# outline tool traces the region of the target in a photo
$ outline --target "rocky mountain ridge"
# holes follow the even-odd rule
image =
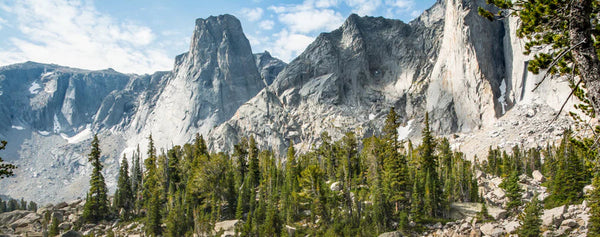
[[[394,106],[404,124],[400,132],[402,139],[418,137],[422,120],[426,111],[430,113],[433,128],[437,135],[464,133],[457,142],[469,147],[468,134],[477,133],[487,134],[504,117],[521,118],[514,106],[533,106],[541,111],[556,109],[569,90],[566,82],[550,81],[535,92],[529,92],[538,77],[522,70],[529,57],[522,55],[522,42],[515,37],[516,20],[511,18],[493,23],[477,16],[477,6],[486,6],[485,1],[441,0],[410,23],[378,17],[360,17],[352,14],[339,29],[321,35],[299,56],[287,65],[267,53],[253,54],[239,22],[234,16],[226,15],[197,20],[189,51],[176,57],[173,71],[147,75],[125,75],[112,70],[90,71],[29,62],[0,68],[0,136],[10,142],[0,155],[20,166],[15,177],[0,181],[0,193],[12,194],[42,203],[66,200],[84,196],[91,167],[86,160],[92,133],[99,133],[108,189],[115,190],[119,158],[123,155],[130,156],[137,146],[144,153],[148,135],[152,134],[158,147],[163,148],[191,141],[195,133],[203,133],[213,151],[227,151],[243,136],[254,135],[260,147],[269,147],[280,154],[292,140],[300,151],[309,149],[313,143],[319,143],[319,135],[326,130],[335,140],[350,130],[363,137],[378,134],[388,109]],[[555,139],[553,132],[540,131],[540,142]],[[535,116],[551,116],[549,112]]]

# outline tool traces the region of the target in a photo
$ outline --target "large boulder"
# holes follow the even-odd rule
[[[11,224],[16,221],[33,212],[30,211],[20,210],[16,210],[14,211],[2,213],[0,215],[0,225],[7,225]]]
[[[486,223],[480,227],[481,232],[485,235],[487,236],[498,237],[502,236],[505,234],[504,229],[500,227],[495,224],[490,223]]]
[[[539,183],[541,183],[545,181],[545,178],[544,177],[539,170],[534,170],[532,173],[533,180]]]
[[[51,215],[51,219],[57,218],[56,219],[60,222],[62,222],[64,218],[64,214],[63,216],[64,211],[58,210],[54,210],[56,211],[53,211]]]
[[[493,193],[496,198],[501,200],[505,198],[505,194],[504,190],[503,190],[499,188],[498,188],[494,190]]]
[[[70,206],[65,202],[59,202],[61,203],[56,204],[55,209],[61,209],[65,207]]]
[[[16,221],[14,221],[11,225],[12,228],[15,229],[19,227],[24,227],[34,223],[40,219],[40,216],[35,213],[32,212],[21,218]]]
[[[510,221],[504,225],[504,229],[505,229],[507,233],[511,234],[515,234],[520,226],[520,223],[517,221]]]
[[[504,219],[508,217],[508,215],[507,211],[501,208],[495,207],[488,207],[488,213],[496,220],[500,220]]]
[[[226,220],[228,221],[224,221],[215,223],[214,231],[217,233],[218,233],[222,231],[223,232],[221,236],[235,236],[235,229],[237,225],[241,223],[241,220]]]
[[[68,222],[64,222],[60,224],[59,224],[58,228],[62,230],[67,230],[71,229],[73,225],[71,224],[73,223]]]
[[[403,236],[400,232],[396,231],[392,232],[386,232],[379,235],[378,237],[403,237]]]
[[[566,207],[564,205],[552,209],[546,210],[544,212],[541,218],[542,220],[542,224],[545,226],[551,226],[558,227],[562,221],[563,219],[563,215],[566,211]]]

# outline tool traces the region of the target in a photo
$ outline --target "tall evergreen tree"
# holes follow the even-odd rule
[[[500,185],[500,187],[504,189],[506,193],[506,197],[508,198],[507,208],[508,212],[517,213],[518,207],[522,204],[521,200],[522,192],[523,191],[519,185],[519,179],[517,171],[512,171],[510,176],[506,177]]]
[[[131,187],[131,181],[129,175],[129,167],[126,155],[124,155],[122,160],[118,178],[117,189],[115,193],[114,200],[114,206],[118,212],[123,211],[121,218],[126,219],[130,218],[130,214],[133,209],[134,202],[134,198]]]
[[[298,173],[296,157],[296,153],[294,147],[293,141],[290,141],[287,153],[286,163],[285,170],[285,181],[283,185],[282,197],[283,205],[283,210],[285,218],[288,223],[294,221],[297,213],[298,212],[296,200],[299,189],[298,180]]]
[[[424,182],[423,192],[424,213],[430,217],[437,217],[441,216],[443,208],[442,207],[442,192],[438,178],[438,174],[437,170],[438,164],[437,158],[435,154],[435,148],[436,144],[430,130],[428,112],[425,115],[424,127],[422,131],[422,143],[420,147],[420,167],[421,165],[420,175],[424,175],[422,179]]]
[[[538,200],[538,195],[536,194],[532,199],[532,201],[525,206],[524,215],[519,216],[520,223],[521,225],[518,230],[518,235],[525,237],[536,237],[541,236],[541,232],[540,228],[542,223],[542,221],[540,217],[542,213],[542,208]]]
[[[590,209],[589,212],[588,232],[587,235],[591,237],[600,237],[600,173],[596,170],[592,183],[593,189],[588,195],[588,205]]]
[[[140,210],[143,204],[141,200],[142,200],[141,195],[143,176],[142,167],[140,162],[141,156],[139,145],[138,145],[136,150],[133,155],[133,164],[131,174],[132,189],[132,193],[134,200],[134,208],[137,215],[139,209]]]
[[[38,208],[38,206],[36,202],[30,201],[28,206],[28,210],[31,211],[36,212]]]
[[[156,147],[155,149],[152,134],[149,138],[148,150],[147,154],[148,156],[145,161],[145,172],[143,180],[143,200],[146,211],[145,226],[145,231],[148,236],[158,236],[162,234],[161,221],[161,208],[160,193],[157,166]]]
[[[91,142],[92,147],[91,151],[88,155],[88,159],[92,164],[93,168],[90,183],[90,189],[88,193],[86,202],[84,206],[83,219],[87,222],[97,222],[106,218],[109,213],[107,191],[105,180],[101,172],[103,167],[100,160],[101,154],[97,134],[95,134],[92,143]]]
[[[555,154],[556,158],[556,170],[551,178],[550,187],[549,185],[550,196],[545,201],[547,209],[548,208],[580,202],[583,197],[583,188],[587,183],[588,179],[586,173],[583,159],[579,154],[577,147],[573,144],[570,130],[565,132],[562,141]]]
[[[8,211],[8,209],[6,201],[2,200],[0,200],[0,213],[3,213]]]
[[[259,151],[255,140],[253,136],[251,136],[249,140],[248,159],[249,159],[248,172],[249,177],[250,185],[253,188],[257,187],[260,183],[260,172],[258,155]]]
[[[55,215],[52,219],[50,227],[48,231],[48,236],[58,236],[59,232],[59,230],[58,225],[59,227],[59,222],[56,216]]]
[[[18,209],[23,210],[27,210],[27,202],[23,199],[25,198],[21,198],[20,203],[20,208]]]
[[[167,215],[165,222],[166,227],[165,232],[165,236],[174,237],[185,236],[189,226],[187,222],[186,214],[184,209],[183,196],[178,192],[175,193],[170,205],[170,208]]]
[[[392,107],[387,117],[383,131],[384,153],[384,189],[387,198],[394,208],[394,213],[398,216],[400,211],[407,211],[409,200],[410,183],[408,171],[407,161],[405,156],[399,152],[398,134],[397,130],[399,126],[398,119],[399,119],[393,107]]]

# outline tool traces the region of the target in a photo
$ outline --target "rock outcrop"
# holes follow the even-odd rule
[[[257,67],[260,73],[262,79],[266,86],[271,85],[277,76],[287,65],[286,63],[276,58],[272,57],[268,50],[262,53],[254,54]]]

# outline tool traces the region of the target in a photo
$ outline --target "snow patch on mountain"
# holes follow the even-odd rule
[[[89,127],[86,128],[77,134],[71,137],[70,137],[63,133],[60,134],[63,139],[68,140],[66,141],[70,144],[74,144],[79,143],[92,138],[93,137],[93,133]]]
[[[406,126],[400,126],[397,128],[398,136],[398,141],[400,141],[404,140],[408,138],[412,130],[412,126],[414,121],[416,120],[412,119],[407,122]]]
[[[36,94],[40,92],[41,91],[41,87],[40,84],[34,81],[35,82],[32,82],[30,87],[28,89],[31,95],[32,94]]]

